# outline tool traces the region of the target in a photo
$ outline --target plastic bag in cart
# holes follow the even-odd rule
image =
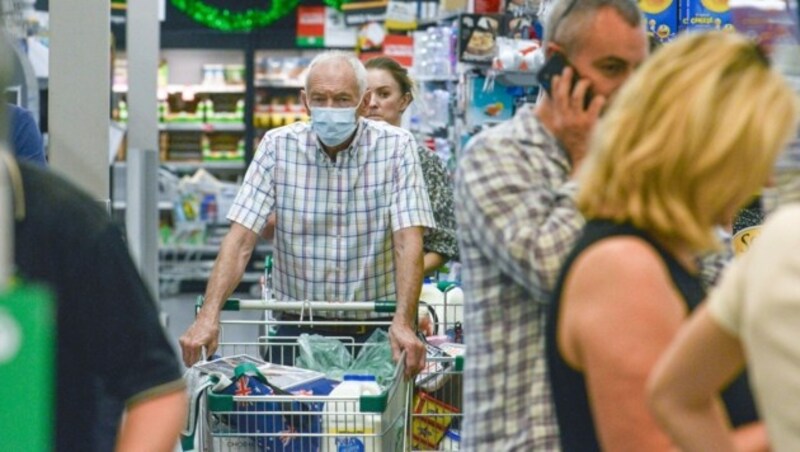
[[[379,384],[385,387],[394,375],[395,369],[388,333],[381,329],[376,329],[360,347],[360,352],[354,360],[341,340],[315,335],[301,334],[298,340],[300,350],[296,365],[308,369],[324,373],[330,378],[341,380],[344,374],[366,374],[375,376]]]
[[[375,376],[379,384],[385,387],[390,382],[394,375],[396,365],[393,361],[391,346],[388,334],[385,330],[377,329],[370,336],[364,344],[360,352],[347,371],[348,374],[365,374]]]
[[[341,379],[341,377],[350,366],[352,362],[352,357],[342,342],[337,339],[316,335],[309,335],[304,333],[299,336],[297,340],[299,350],[299,354],[295,364],[299,367],[324,373],[331,378]]]
[[[322,403],[284,402],[269,401],[265,396],[265,401],[251,402],[236,402],[234,412],[221,417],[221,421],[227,425],[231,432],[251,435],[255,434],[255,449],[261,451],[290,452],[311,451],[320,449],[321,417],[320,413],[323,407]],[[214,393],[238,396],[292,395],[297,391],[287,392],[270,384],[254,365],[248,364],[238,366],[231,384],[222,390]],[[327,395],[332,388],[330,380],[321,379],[314,382],[325,387],[313,389],[306,388],[303,392],[309,395]],[[312,436],[294,436],[302,434]]]

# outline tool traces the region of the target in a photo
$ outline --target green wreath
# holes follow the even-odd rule
[[[269,10],[251,9],[240,12],[231,11],[230,9],[213,6],[206,3],[202,0],[171,0],[172,5],[195,21],[210,28],[223,31],[238,32],[247,31],[268,26],[287,15],[298,6],[301,0],[272,0]],[[324,3],[337,9],[341,9],[342,4],[347,3],[348,0],[324,0]]]

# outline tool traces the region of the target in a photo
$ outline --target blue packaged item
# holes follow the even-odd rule
[[[222,421],[227,424],[233,434],[237,433],[254,435],[255,448],[259,451],[286,452],[315,451],[320,447],[321,419],[322,403],[293,401],[289,402],[270,401],[266,396],[275,395],[287,395],[326,396],[339,382],[323,378],[303,383],[287,389],[281,389],[271,385],[252,363],[247,363],[237,367],[232,383],[223,390],[215,393],[219,395],[244,396],[265,396],[265,401],[251,402],[235,402],[233,408],[222,417]],[[310,434],[314,436],[293,436],[299,434]]]
[[[729,0],[681,0],[680,16],[681,26],[681,30],[733,30],[732,17],[729,5]]]
[[[647,28],[648,34],[654,37],[657,41],[662,43],[667,42],[673,39],[677,33],[679,28],[679,9],[678,0],[639,0],[638,3],[646,18]]]

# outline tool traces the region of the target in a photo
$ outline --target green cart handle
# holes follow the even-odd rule
[[[351,311],[364,312],[387,313],[391,314],[395,312],[397,303],[393,300],[381,300],[373,302],[339,302],[317,301],[267,301],[259,299],[246,299],[229,298],[223,306],[222,311],[264,310],[287,311],[293,311],[300,310],[304,308],[310,308],[314,311]],[[195,306],[196,313],[202,307],[204,300],[204,296],[198,296]]]

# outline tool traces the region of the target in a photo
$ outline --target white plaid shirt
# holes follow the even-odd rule
[[[462,428],[462,447],[469,451],[559,450],[558,430],[545,363],[544,330],[549,298],[562,264],[581,232],[584,222],[573,201],[577,185],[569,180],[571,165],[565,153],[528,108],[523,108],[510,120],[479,135],[469,144],[456,173],[455,195],[464,289],[464,331],[466,346],[464,385],[464,424]]]
[[[260,234],[270,214],[276,212],[273,288],[278,300],[369,301],[394,300],[396,296],[392,233],[404,228],[419,226],[429,228],[435,226],[414,138],[408,132],[381,122],[360,119],[353,145],[337,154],[335,163],[323,150],[308,123],[297,123],[269,131],[262,139],[227,218]]]

